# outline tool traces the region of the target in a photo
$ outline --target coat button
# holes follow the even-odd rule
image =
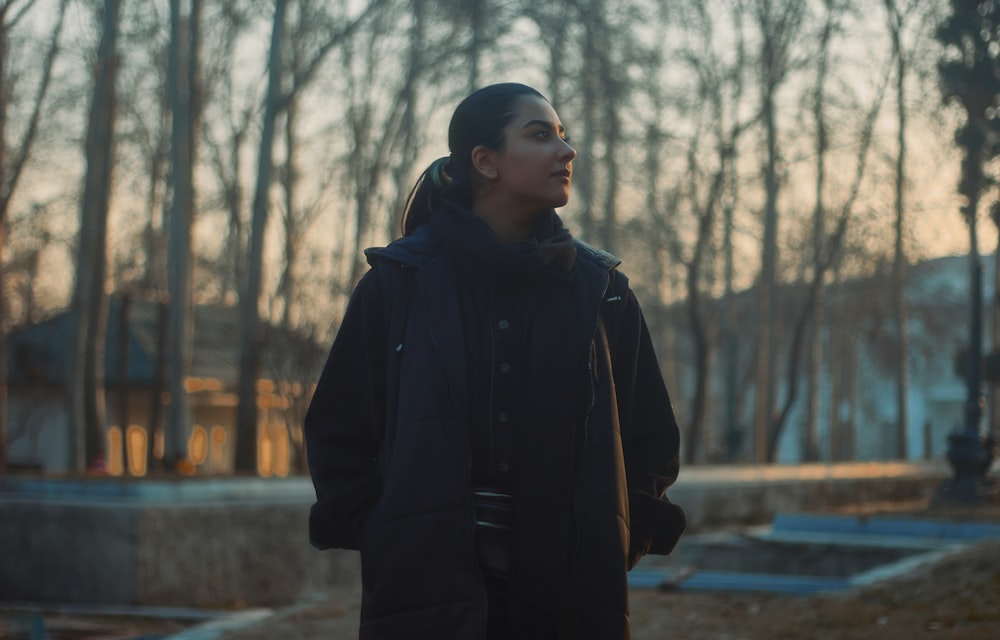
[[[505,472],[509,471],[510,466],[509,465],[506,461],[501,461],[503,462],[500,462],[498,467],[501,472]]]
[[[501,363],[499,368],[502,373],[509,373],[510,369],[510,364],[506,362],[502,362],[504,363]]]
[[[501,423],[507,423],[508,421],[508,414],[504,412],[502,412],[498,414],[498,421]]]
[[[499,320],[498,325],[499,329],[503,330],[507,330],[508,329],[510,325],[508,321],[506,320]]]

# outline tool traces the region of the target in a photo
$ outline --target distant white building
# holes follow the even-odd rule
[[[827,285],[822,340],[822,369],[818,389],[817,438],[820,460],[851,458],[861,460],[896,458],[896,339],[888,274]],[[956,357],[968,345],[970,264],[967,256],[936,258],[908,267],[906,285],[909,389],[908,393],[907,458],[942,457],[946,452],[948,434],[962,424],[966,399],[966,382],[956,371]],[[741,435],[742,459],[750,459],[753,435],[749,432],[753,407],[753,376],[748,374],[754,355],[755,291],[739,292],[734,307],[740,329],[738,338],[739,416],[736,432]],[[717,346],[712,356],[708,411],[702,433],[705,460],[717,460],[725,458],[725,384],[724,359]],[[687,337],[683,309],[674,306],[668,314],[677,324],[669,365],[676,380],[672,391],[682,430],[690,413],[688,405],[693,394],[692,349]],[[807,367],[804,352],[799,363],[797,397],[788,415],[777,447],[777,462],[801,462],[806,419]],[[788,350],[795,321],[799,317],[805,296],[803,285],[788,285],[781,290],[782,351],[779,355],[775,404],[780,408],[788,393]],[[991,326],[993,257],[983,256],[983,354],[992,350]],[[988,418],[984,415],[982,429],[987,429]]]

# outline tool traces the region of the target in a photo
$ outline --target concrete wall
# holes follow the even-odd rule
[[[0,601],[121,604],[217,608],[289,604],[334,584],[355,585],[360,578],[358,553],[338,551],[319,552],[307,544],[307,516],[313,493],[308,478],[267,479],[249,478],[162,480],[36,480],[0,476]],[[769,522],[775,513],[929,497],[948,473],[947,466],[939,462],[928,464],[895,463],[753,467],[686,467],[668,495],[687,511],[690,533],[721,527]]]
[[[710,530],[728,526],[766,524],[779,512],[806,512],[860,505],[893,502],[905,502],[929,498],[952,472],[942,459],[928,462],[842,463],[837,464],[694,466],[683,467],[676,483],[668,492],[668,496],[684,508],[688,519],[688,532]]]
[[[334,584],[356,584],[360,575],[358,553],[342,551],[321,552],[308,546],[307,521],[311,490],[307,480],[293,479],[275,496],[268,497],[255,478],[244,481],[253,484],[242,498],[176,490],[122,495],[114,491],[89,492],[80,489],[81,482],[65,482],[47,489],[11,490],[11,478],[0,478],[0,509],[0,601],[120,604],[216,608],[277,605],[293,602]],[[194,480],[190,484],[220,481]]]

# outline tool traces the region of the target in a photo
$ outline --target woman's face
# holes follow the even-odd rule
[[[478,147],[473,152],[473,160],[477,170],[483,176],[485,195],[498,199],[513,216],[520,212],[531,214],[563,206],[568,202],[572,172],[572,161],[577,152],[568,144],[565,130],[552,106],[544,99],[534,96],[523,96],[515,104],[515,114],[504,130],[504,147],[498,151]]]

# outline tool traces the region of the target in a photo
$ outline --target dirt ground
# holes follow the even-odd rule
[[[807,596],[699,593],[637,589],[631,592],[632,640],[657,640],[675,638],[690,640],[867,640],[937,638],[953,640],[991,640],[1000,637],[1000,541],[980,542],[899,578],[844,593]],[[278,638],[354,640],[357,636],[360,601],[355,589],[330,594],[326,601],[285,610],[252,626],[222,636],[222,640],[268,640]],[[906,515],[964,521],[1000,522],[1000,502],[968,509],[937,509],[922,505],[906,505]],[[888,510],[900,512],[900,504]]]

